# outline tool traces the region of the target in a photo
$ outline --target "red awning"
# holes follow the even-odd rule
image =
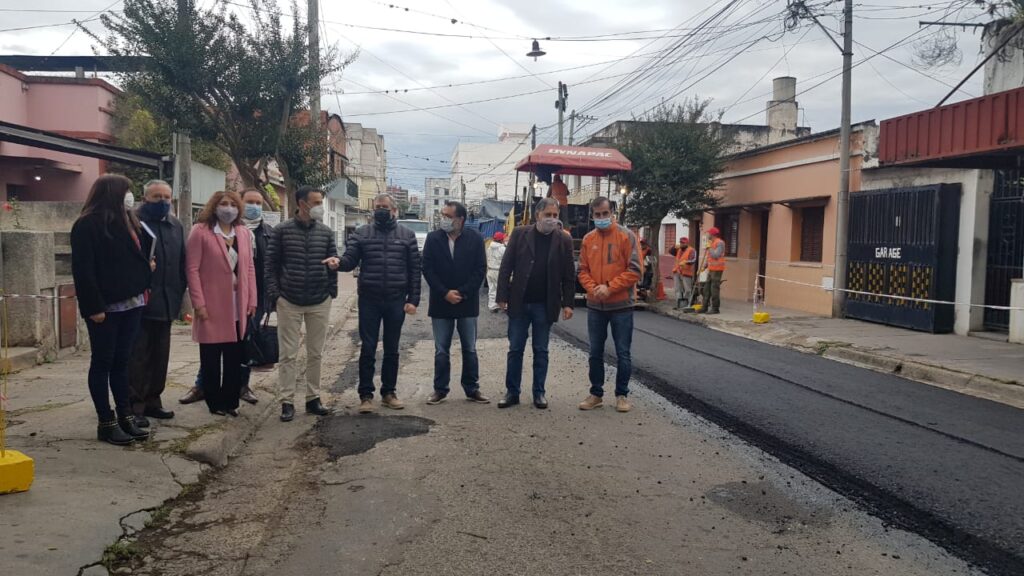
[[[586,176],[603,176],[613,173],[632,170],[632,162],[617,150],[609,148],[596,148],[549,145],[541,145],[534,150],[516,165],[516,170],[526,172],[533,172],[541,168],[551,169],[553,173]]]

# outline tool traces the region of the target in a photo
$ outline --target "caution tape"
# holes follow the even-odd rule
[[[828,288],[820,285],[757,274],[756,277],[791,284],[820,289],[829,292],[839,291],[844,293],[912,302],[940,305],[964,306],[978,308],[983,308],[1004,311],[1024,311],[1024,307],[1002,306],[971,303],[918,298],[887,294],[846,289]]]
[[[8,294],[0,295],[0,302],[1,302],[7,299],[26,299],[49,300],[74,299],[77,296],[65,296],[43,295],[28,295]]]

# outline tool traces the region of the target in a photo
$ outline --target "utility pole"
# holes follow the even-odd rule
[[[564,115],[567,107],[568,91],[568,86],[560,81],[558,82],[558,100],[556,100],[555,106],[558,111],[558,144],[563,145],[563,137]]]
[[[853,0],[845,0],[844,10],[843,49],[842,104],[840,138],[840,177],[837,208],[836,243],[833,301],[833,317],[841,318],[845,317],[847,278],[850,192],[851,112],[852,86],[853,26]]]
[[[319,34],[319,17],[318,8],[319,0],[308,0],[308,17],[307,15],[310,68],[315,71],[310,87],[310,108],[311,120],[315,126],[320,122],[321,102],[320,79],[319,71],[320,67]]]
[[[568,139],[568,145],[573,146],[574,135],[575,127],[576,111],[574,109],[570,115],[570,125]]]
[[[463,176],[460,176],[461,203],[465,206],[466,198],[466,185]]]
[[[178,200],[178,217],[184,229],[186,238],[193,224],[192,209],[191,178],[191,144],[189,134],[181,131],[175,131],[173,135],[172,148],[175,158],[173,181],[174,195]],[[191,29],[191,21],[193,14],[193,5],[192,0],[177,0],[178,19],[177,24],[180,34],[187,34]]]

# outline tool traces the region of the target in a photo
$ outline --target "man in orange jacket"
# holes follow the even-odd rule
[[[720,230],[716,227],[712,227],[707,231],[710,238],[706,251],[705,266],[708,272],[707,281],[703,283],[703,302],[702,313],[715,314],[720,314],[720,292],[723,274],[726,268],[726,245],[720,236]]]
[[[689,245],[689,241],[687,237],[683,237],[679,239],[679,243],[675,248],[675,266],[673,270],[674,276],[676,295],[676,310],[682,306],[684,301],[688,303],[691,297],[692,292],[697,258],[695,250]]]
[[[590,395],[578,406],[582,410],[590,410],[602,406],[603,388],[605,377],[604,350],[610,324],[617,360],[615,393],[617,398],[616,409],[620,412],[628,412],[631,408],[628,398],[628,386],[631,375],[631,343],[633,328],[633,309],[636,299],[636,285],[642,274],[639,245],[634,234],[614,221],[610,199],[598,196],[591,204],[591,214],[596,227],[584,237],[579,255],[579,281],[587,293],[588,318]]]

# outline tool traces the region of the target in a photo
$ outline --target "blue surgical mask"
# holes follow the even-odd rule
[[[243,217],[247,220],[254,221],[262,219],[262,205],[256,204],[245,204],[244,208]]]
[[[596,228],[603,230],[609,228],[612,222],[611,218],[606,218],[602,219],[595,219],[594,222]]]
[[[140,216],[145,220],[162,220],[168,215],[171,205],[167,202],[161,201],[154,202],[146,202],[139,208]]]

